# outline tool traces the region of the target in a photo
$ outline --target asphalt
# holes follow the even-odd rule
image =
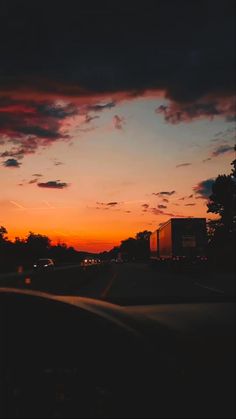
[[[125,263],[123,264],[116,264],[96,266],[92,266],[85,268],[78,266],[74,266],[59,268],[52,272],[35,273],[31,271],[22,274],[4,278],[0,278],[0,286],[5,286],[21,288],[36,289],[56,294],[79,296],[93,298],[112,302],[124,305],[169,302],[179,302],[191,300],[206,300],[213,297],[226,298],[235,296],[235,287],[236,281],[232,274],[201,272],[192,271],[188,272],[171,271],[167,269],[161,271],[153,267],[148,263]]]
[[[81,296],[106,300],[123,304],[130,304],[152,302],[178,301],[192,299],[206,299],[213,296],[226,297],[230,297],[235,295],[235,280],[233,274],[209,274],[209,272],[186,272],[182,273],[174,272],[160,272],[156,269],[151,267],[150,264],[134,263],[126,264],[113,264],[108,275],[99,281],[93,281],[93,283],[87,283],[81,287],[80,292]]]

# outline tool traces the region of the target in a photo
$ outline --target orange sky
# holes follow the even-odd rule
[[[55,242],[61,241],[73,246],[80,250],[97,251],[107,250],[119,244],[121,240],[134,235],[143,229],[154,230],[162,222],[173,216],[206,216],[206,201],[193,191],[196,185],[221,173],[229,172],[233,155],[231,151],[221,153],[213,158],[214,151],[222,145],[222,139],[217,133],[225,131],[224,144],[232,143],[232,125],[227,124],[220,119],[211,120],[203,119],[177,125],[167,124],[161,115],[157,115],[155,110],[161,102],[161,98],[143,97],[120,103],[99,113],[99,118],[94,118],[89,125],[89,129],[85,130],[84,118],[80,116],[71,117],[66,122],[71,139],[40,147],[32,154],[26,155],[19,168],[0,167],[1,207],[0,224],[6,227],[12,240],[16,236],[25,237],[29,231],[48,235]],[[67,187],[60,189],[42,188],[37,184],[48,182],[66,183]],[[156,195],[160,192],[166,192],[166,195]],[[42,175],[36,179],[35,174]],[[172,195],[168,195],[171,191],[175,191]],[[3,144],[0,149],[5,150]],[[98,116],[94,111],[93,116]]]

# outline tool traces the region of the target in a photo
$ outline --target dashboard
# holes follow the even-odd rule
[[[162,417],[235,417],[234,393],[235,389],[235,307],[234,303],[185,304],[127,307],[122,307],[104,302],[74,297],[58,297],[36,292],[1,289],[0,297],[0,417],[18,418],[33,417],[92,417],[133,417],[137,418]]]

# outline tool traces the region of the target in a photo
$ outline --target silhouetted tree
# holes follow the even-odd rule
[[[137,233],[136,236],[136,240],[145,240],[149,242],[150,236],[152,233],[149,231],[145,230],[145,231]]]
[[[134,238],[131,238],[124,240],[121,242],[120,251],[126,259],[130,261],[136,259],[137,253],[137,242]]]
[[[35,233],[30,232],[26,240],[27,250],[30,256],[36,258],[47,257],[50,249],[51,241],[47,236],[38,234],[33,234]]]
[[[142,261],[149,259],[150,253],[150,245],[149,243],[151,232],[146,230],[145,231],[137,233],[136,236],[136,242],[137,240],[136,246],[137,250],[136,254],[136,258],[139,260],[144,260]]]
[[[231,164],[233,168],[232,169],[232,175],[233,179],[235,179],[236,181],[236,158]],[[234,148],[234,149],[236,153],[236,144]]]
[[[220,216],[221,225],[225,230],[227,232],[232,232],[234,229],[236,218],[236,212],[235,208],[236,202],[236,183],[232,175],[219,175],[212,186],[212,194],[209,199],[208,205],[208,212],[214,213]]]
[[[215,233],[218,228],[219,228],[221,223],[220,219],[216,219],[216,220],[209,219],[208,221],[207,219],[207,226],[208,242],[210,243],[214,238]]]
[[[1,226],[0,227],[0,241],[4,241],[6,239],[5,235],[6,236],[8,232],[7,231],[5,227]]]
[[[210,237],[209,248],[209,255],[215,266],[233,269],[234,267],[235,237],[236,230],[236,160],[232,161],[233,169],[231,175],[219,175],[212,186],[212,194],[209,199],[208,205],[208,212],[209,212],[219,215],[219,219],[210,221],[208,225],[209,239]]]
[[[79,263],[83,257],[82,252],[76,251],[73,247],[69,247],[65,244],[59,244],[56,246],[52,246],[50,238],[44,235],[37,234],[30,232],[27,238],[23,239],[16,237],[13,242],[8,240],[6,236],[7,235],[7,231],[5,227],[0,226],[0,271],[4,272],[7,271],[15,271],[20,265],[28,269],[32,267],[33,262],[40,258],[49,257],[55,259],[59,263]]]

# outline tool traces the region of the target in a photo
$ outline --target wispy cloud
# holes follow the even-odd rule
[[[25,210],[26,208],[20,204],[14,201],[11,201],[9,202],[17,208],[21,210]]]
[[[118,116],[120,115],[115,115],[113,119],[113,122],[115,129],[120,130],[122,130],[124,126],[125,122],[125,118],[123,117]]]
[[[192,165],[192,163],[184,163],[176,165],[176,168],[182,168],[187,167]]]
[[[184,216],[180,214],[170,213],[172,212],[167,212],[161,209],[157,208],[153,207],[155,208],[151,208],[152,215],[153,214],[158,216],[159,215],[164,215],[170,217],[175,217],[179,218],[184,217]]]
[[[226,153],[230,153],[234,152],[235,148],[235,147],[229,144],[223,144],[216,147],[216,148],[212,153],[212,157],[216,157],[226,154]]]
[[[213,150],[209,157],[205,158],[202,163],[206,163],[210,161],[215,158],[222,156],[222,155],[234,153],[236,148],[236,145],[231,144],[225,141],[222,142],[222,139],[221,141],[222,143],[217,145]],[[217,142],[220,140],[216,139]],[[214,141],[215,143],[215,140]]]

